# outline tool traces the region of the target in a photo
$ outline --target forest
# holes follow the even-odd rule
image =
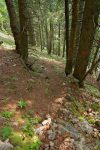
[[[100,0],[0,0],[0,150],[100,150]]]

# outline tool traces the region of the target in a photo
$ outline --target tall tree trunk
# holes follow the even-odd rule
[[[66,42],[66,34],[64,29],[64,33],[63,46],[63,52],[62,57],[66,56],[65,55]]]
[[[78,12],[79,0],[73,0],[72,5],[72,20],[71,29],[70,38],[68,52],[68,56],[66,69],[67,73],[68,74],[72,73],[73,65],[74,56],[75,46],[76,42],[75,44],[76,40],[75,41],[76,37],[77,25],[78,19]]]
[[[68,55],[69,43],[69,1],[67,0],[65,0],[65,26],[66,32],[65,30],[66,36],[65,35],[66,39],[66,64],[65,71],[66,75],[68,75],[67,66]]]
[[[27,14],[27,1],[26,0],[22,1],[24,0],[18,0],[19,10],[20,25],[20,37],[21,51],[21,56],[25,63],[27,63],[28,53],[28,36],[27,31],[28,31],[27,27],[28,23],[28,18],[29,16]]]
[[[33,7],[33,2],[29,0],[26,0],[27,6],[26,7],[27,11],[26,9],[28,18],[27,21],[27,27],[28,33],[29,37],[28,35],[29,39],[29,44],[32,46],[36,46],[36,42],[34,29],[33,18],[33,9],[32,5]]]
[[[78,52],[76,62],[74,73],[74,77],[78,79],[80,81],[82,80],[86,72],[87,66],[89,61],[89,57],[91,52],[91,45],[92,47],[94,37],[95,29],[94,19],[96,11],[97,11],[99,6],[100,6],[100,1],[96,0],[95,1],[93,0],[86,0],[85,3],[84,15],[83,16],[82,27],[80,39],[79,49]]]
[[[28,20],[28,26],[29,40],[29,44],[32,46],[36,46],[36,42],[34,30],[33,20],[31,16]],[[31,13],[31,12],[30,11],[30,13]]]
[[[76,11],[78,11],[78,15],[77,24],[76,30],[76,34],[75,38],[76,36],[75,41],[75,48],[74,46],[75,49],[73,55],[74,56],[73,59],[73,67],[75,67],[77,54],[78,52],[80,39],[82,24],[83,17],[84,7],[85,1],[83,0],[79,0],[79,5],[78,7],[77,5],[77,10],[78,8],[79,7],[79,10]]]
[[[45,30],[46,42],[47,50],[48,52],[48,46],[49,48],[48,39],[49,41],[48,37],[49,39],[48,34],[48,28],[47,19],[45,22]]]
[[[48,41],[48,54],[50,55],[52,51],[52,46],[53,34],[53,21],[51,17],[50,19],[50,28]]]
[[[41,52],[43,49],[42,36],[41,25],[39,23],[39,30],[40,36],[40,40]]]
[[[15,42],[16,48],[16,52],[20,54],[20,30],[19,23],[16,12],[15,7],[13,1],[14,0],[5,0],[5,1],[7,8],[10,19],[10,24],[13,35]]]
[[[60,21],[58,27],[59,27],[58,34],[58,55],[59,57],[61,53],[60,52],[61,43],[60,42],[60,35],[61,37],[60,32],[60,27],[61,29],[60,25]]]

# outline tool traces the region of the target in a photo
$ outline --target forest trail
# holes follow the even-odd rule
[[[32,67],[33,71],[29,71],[23,64],[18,54],[16,54],[14,50],[8,50],[1,47],[0,50],[0,109],[0,113],[8,111],[15,113],[10,120],[11,125],[16,131],[21,132],[23,124],[25,126],[25,119],[28,118],[30,113],[34,114],[34,116],[40,117],[42,121],[46,119],[46,115],[49,114],[51,118],[52,122],[48,128],[48,124],[44,132],[40,131],[39,138],[41,139],[42,143],[40,150],[57,150],[55,149],[64,150],[75,150],[80,149],[84,150],[88,149],[95,150],[98,146],[98,138],[100,137],[99,130],[100,130],[98,118],[99,118],[100,104],[100,93],[94,80],[91,78],[87,80],[86,89],[79,89],[78,85],[75,80],[70,77],[66,78],[64,74],[64,63],[58,61],[54,61],[47,58],[43,59],[43,58],[38,59],[34,57],[33,61],[34,63]],[[18,103],[21,99],[27,102],[28,106],[23,109],[18,109]],[[5,120],[0,117],[0,128],[5,124]],[[35,129],[41,126],[42,122],[39,122],[39,124],[37,123]],[[93,83],[96,87],[91,85],[91,80]]]
[[[49,113],[49,105],[58,98],[59,98],[64,95],[65,89],[64,80],[65,82],[65,76],[63,72],[63,71],[64,65],[58,62],[51,62],[48,60],[47,59],[43,60],[36,60],[33,67],[34,67],[34,72],[28,72],[26,68],[24,67],[19,58],[19,54],[18,56],[13,50],[9,50],[0,48],[0,96],[0,107],[1,105],[0,110],[11,109],[15,109],[16,107],[16,103],[21,99],[28,101],[30,109],[32,109],[36,112],[40,113],[40,114],[44,112]],[[4,104],[6,100],[6,105],[4,105]],[[59,67],[63,66],[62,68]]]

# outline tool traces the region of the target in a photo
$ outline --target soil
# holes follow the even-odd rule
[[[63,84],[65,80],[65,76],[63,71],[64,67],[64,65],[62,63],[54,61],[50,62],[49,60],[45,59],[46,60],[41,60],[41,59],[37,61],[36,62],[33,67],[39,65],[37,66],[43,67],[43,71],[39,73],[34,72],[27,70],[25,66],[23,64],[18,54],[16,54],[14,50],[11,50],[5,49],[1,47],[0,50],[0,98],[0,112],[6,110],[16,109],[17,106],[16,105],[18,101],[22,99],[28,102],[29,107],[28,105],[27,110],[32,109],[36,112],[42,115],[46,114],[44,113],[49,113],[51,104],[53,102],[58,98],[63,96],[65,94],[66,90],[65,91],[66,85]],[[60,72],[56,72],[54,68],[54,65],[61,67]]]
[[[69,100],[70,96],[71,96],[77,99],[81,103],[87,100],[87,102],[89,101],[92,103],[94,96],[90,94],[87,94],[84,90],[80,90],[77,83],[72,79],[72,81],[71,82],[71,78],[66,78],[65,74],[64,73],[64,63],[58,61],[52,60],[45,58],[38,58],[40,59],[34,58],[30,58],[30,60],[34,62],[32,66],[32,70],[29,70],[23,63],[21,59],[18,54],[16,54],[14,50],[5,49],[4,47],[0,47],[0,113],[4,111],[10,111],[15,112],[13,117],[12,120],[13,122],[20,118],[19,125],[18,124],[17,128],[15,124],[15,128],[19,129],[21,125],[25,123],[21,120],[20,116],[24,114],[24,115],[29,113],[31,110],[35,114],[42,118],[42,120],[45,120],[45,116],[50,113],[52,120],[57,120],[57,118],[63,118],[67,116],[62,116],[63,113],[60,113],[59,109],[65,107],[64,104],[66,100],[69,104],[70,98]],[[28,104],[28,106],[24,109],[19,109],[17,103],[21,100],[25,100]],[[94,85],[98,88],[98,84],[94,78],[92,77],[88,77],[86,82],[89,84],[93,84]],[[63,142],[64,138],[65,137],[61,137],[61,142]],[[4,125],[0,122],[0,127]],[[67,149],[65,150],[71,150],[69,149],[71,148]],[[48,138],[47,141],[48,143]]]

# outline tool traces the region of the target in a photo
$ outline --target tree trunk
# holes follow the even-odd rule
[[[68,56],[66,69],[67,73],[68,74],[72,73],[73,65],[73,64],[74,54],[73,56],[75,49],[75,43],[76,39],[75,41],[77,28],[78,16],[78,12],[79,0],[73,0],[72,9],[72,20],[71,29],[70,38],[68,52]]]
[[[63,52],[62,57],[66,56],[65,55],[66,42],[66,34],[64,29],[64,34],[63,47]]]
[[[61,37],[60,32],[60,27],[61,29],[60,25],[60,21],[59,23],[59,27],[58,34],[58,56],[60,56],[60,46],[61,48],[60,39],[60,35]]]
[[[76,11],[78,11],[77,26],[76,29],[75,42],[75,46],[74,44],[75,48],[74,46],[75,49],[73,55],[74,56],[73,59],[73,67],[75,67],[77,54],[78,52],[79,45],[81,32],[82,24],[83,16],[84,8],[84,4],[85,4],[84,0],[79,0],[79,6],[77,6],[77,10],[78,8],[80,9]]]
[[[100,72],[97,79],[97,81],[100,81]]]
[[[7,8],[10,20],[10,24],[13,35],[15,42],[16,48],[16,52],[20,54],[20,30],[19,23],[15,9],[14,5],[13,0],[5,0],[5,1]]]
[[[99,46],[97,46],[93,59],[91,67],[94,65],[95,61],[99,51]],[[89,73],[92,74],[92,72]]]
[[[94,17],[98,7],[100,6],[100,1],[96,0],[95,1],[93,0],[86,0],[85,3],[85,7],[83,16],[82,27],[80,39],[79,49],[78,52],[76,62],[74,73],[74,77],[78,79],[80,81],[82,80],[86,72],[87,66],[88,66],[89,58],[91,51],[91,47],[93,43],[94,35],[95,32]]]
[[[66,64],[65,71],[66,75],[68,75],[67,66],[68,55],[69,43],[69,5],[68,0],[65,0],[65,25],[66,29],[65,27],[66,31],[65,30],[66,34]]]
[[[19,10],[20,25],[20,36],[21,50],[21,56],[25,63],[27,63],[28,53],[28,36],[27,31],[28,31],[27,27],[28,23],[28,17],[30,16],[27,16],[27,4],[26,0],[22,1],[24,0],[18,0]]]
[[[47,52],[48,50],[48,46],[49,48],[48,41],[48,37],[49,39],[48,34],[48,28],[47,19],[45,22],[45,30],[46,42]]]
[[[29,39],[29,44],[32,46],[36,46],[36,41],[35,37],[34,28],[32,17],[30,17],[28,21],[28,25]]]
[[[48,36],[49,36],[48,39],[48,54],[50,55],[52,51],[52,46],[53,34],[53,22],[51,17],[50,19],[50,30]]]

